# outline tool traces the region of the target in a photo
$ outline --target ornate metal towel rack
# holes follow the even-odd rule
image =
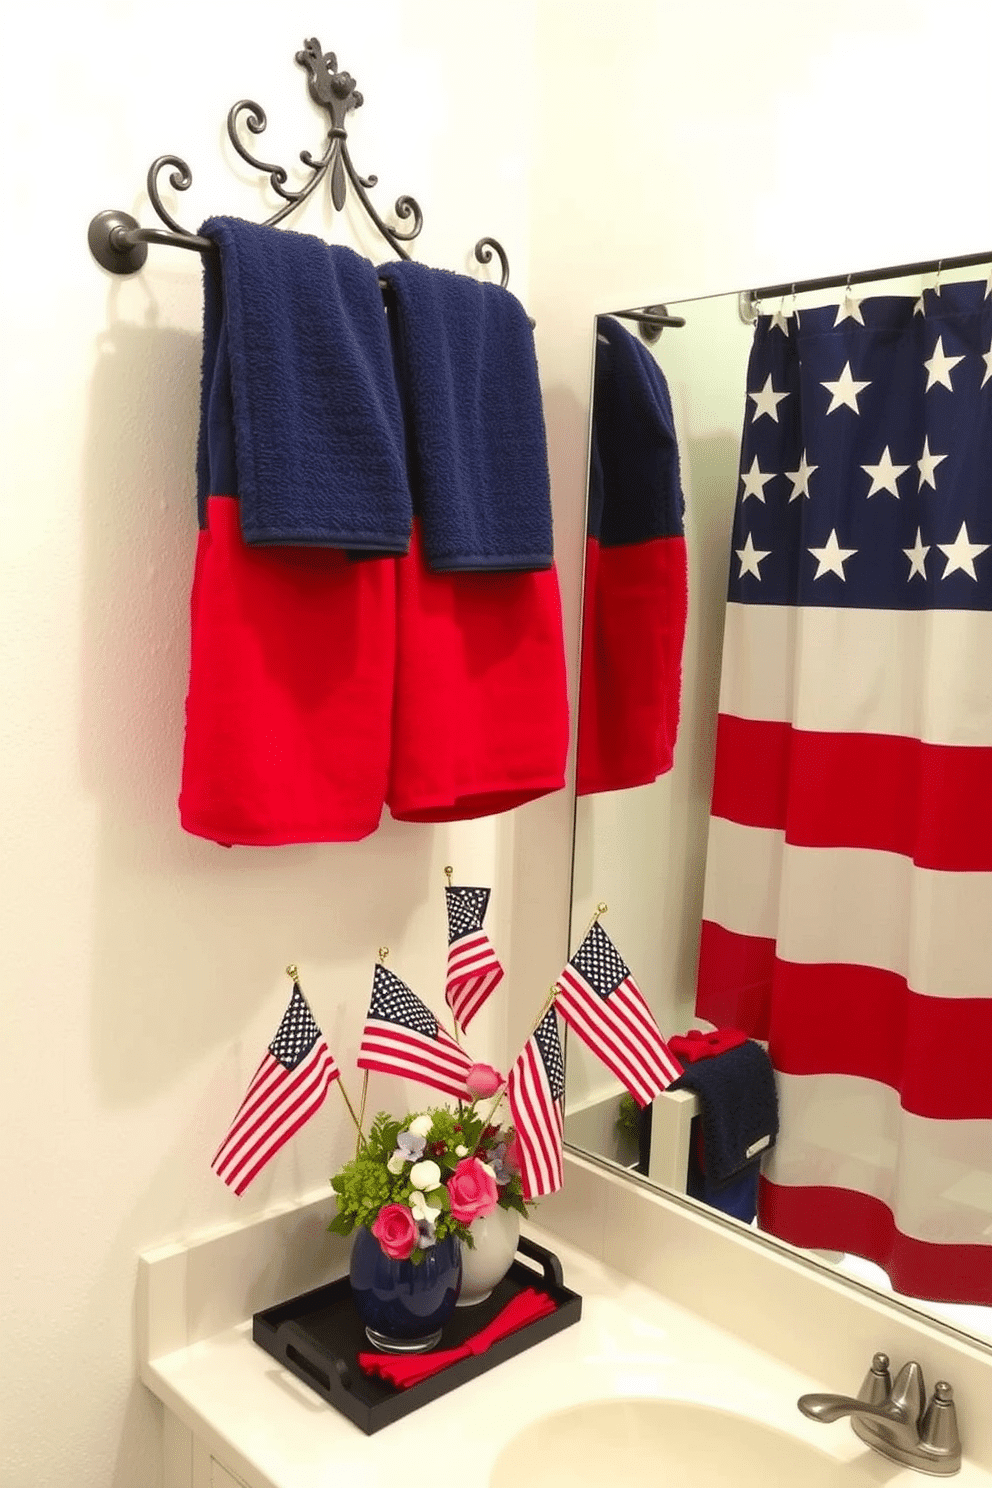
[[[307,70],[307,89],[314,102],[329,113],[331,124],[322,155],[317,159],[305,149],[299,158],[312,175],[299,190],[290,189],[285,168],[259,159],[248,149],[238,133],[242,121],[252,135],[260,135],[268,124],[264,110],[253,100],[243,99],[233,105],[227,116],[227,133],[240,158],[268,177],[271,187],[284,203],[264,224],[278,224],[312,195],[322,180],[329,176],[331,203],[340,212],[345,204],[348,181],[377,230],[401,258],[410,258],[405,246],[419,235],[423,224],[422,209],[411,195],[400,195],[392,209],[405,227],[388,225],[378,213],[367,192],[377,184],[376,176],[360,177],[353,164],[348,147],[346,124],[347,116],[365,101],[350,73],[338,70],[335,53],[324,53],[317,38],[309,38],[294,59]],[[100,265],[115,275],[138,273],[146,261],[149,243],[202,252],[215,251],[212,241],[184,229],[161,202],[159,176],[170,168],[169,184],[177,191],[186,191],[193,181],[190,166],[177,155],[162,155],[152,162],[147,175],[147,193],[165,228],[143,228],[131,214],[111,209],[98,213],[89,224],[88,239],[91,252]],[[496,239],[486,236],[476,243],[473,254],[479,264],[489,264],[495,255],[500,265],[500,283],[505,287],[510,279],[507,253]]]

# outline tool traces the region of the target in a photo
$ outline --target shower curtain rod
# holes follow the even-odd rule
[[[992,263],[992,250],[984,253],[955,257],[949,257],[911,264],[906,264],[813,279],[791,281],[786,283],[760,287],[745,292],[749,303],[796,293],[829,289],[893,278],[940,272],[945,269],[976,266]]]

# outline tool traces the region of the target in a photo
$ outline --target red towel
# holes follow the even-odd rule
[[[357,840],[377,830],[384,800],[388,770],[395,641],[395,570],[392,558],[354,563],[337,550],[297,547],[248,548],[241,538],[238,503],[233,497],[211,496],[207,502],[207,526],[199,535],[191,599],[191,654],[180,814],[185,830],[224,844],[272,845],[303,842]]]
[[[462,1359],[486,1352],[493,1344],[514,1332],[557,1310],[557,1305],[549,1295],[527,1288],[515,1296],[491,1322],[459,1347],[410,1356],[363,1352],[357,1355],[359,1365],[366,1374],[375,1375],[400,1388],[410,1388]]]
[[[397,560],[397,652],[388,805],[394,819],[436,823],[499,813],[564,786],[568,742],[568,708],[560,594],[555,568],[534,572],[431,573],[424,560],[417,520],[408,556]]]
[[[707,1032],[696,1030],[689,1030],[686,1035],[676,1035],[671,1037],[668,1042],[670,1050],[684,1063],[693,1063],[710,1058],[737,1047],[748,1041],[748,1035],[741,1030],[730,1027],[726,1027]]]
[[[679,719],[682,653],[687,613],[687,558],[683,518],[684,506],[672,404],[666,380],[649,349],[619,322],[609,317],[598,317],[591,443],[576,787],[580,795],[647,784],[671,769]]]
[[[627,545],[602,546],[595,536],[587,538],[583,621],[577,786],[580,795],[648,784],[672,768],[680,711],[682,655],[687,613],[687,558],[685,538],[675,535]]]
[[[376,830],[387,795],[394,818],[432,823],[498,813],[563,786],[568,742],[568,712],[560,598],[556,572],[433,574],[426,569],[416,529],[409,556],[353,562],[337,550],[287,547],[248,548],[242,540],[236,498],[212,495],[207,502],[207,528],[199,533],[191,603],[191,652],[180,818],[185,830],[224,844],[268,845],[361,839]]]

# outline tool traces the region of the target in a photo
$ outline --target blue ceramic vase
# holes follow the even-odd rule
[[[462,1268],[460,1241],[454,1237],[443,1240],[426,1250],[420,1263],[388,1257],[368,1228],[355,1229],[351,1254],[349,1277],[356,1308],[370,1342],[378,1349],[391,1352],[421,1352],[437,1346],[443,1325],[455,1310],[461,1286]]]

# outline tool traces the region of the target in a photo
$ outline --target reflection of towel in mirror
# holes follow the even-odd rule
[[[399,555],[408,550],[412,515],[405,460],[403,423],[380,287],[374,265],[347,247],[329,246],[316,237],[219,216],[206,221],[200,231],[220,248],[204,258],[204,335],[198,475],[200,526],[205,530],[207,495],[239,497],[241,533],[246,544],[330,547]]]
[[[747,1034],[738,1029],[727,1027],[706,1031],[691,1029],[684,1035],[674,1035],[668,1041],[669,1047],[683,1065],[714,1057],[747,1041]]]
[[[683,499],[671,401],[664,377],[648,348],[614,319],[598,318],[590,468],[577,773],[579,795],[646,784],[671,769],[680,708],[682,654],[687,610],[687,565],[683,523]]]
[[[749,1040],[716,1056],[690,1064],[672,1088],[689,1088],[699,1095],[701,1144],[691,1144],[688,1191],[692,1196],[750,1223],[756,1215],[757,1187],[761,1158],[774,1144],[778,1130],[778,1106],[773,1069],[766,1051],[754,1040]]]
[[[552,561],[550,487],[544,419],[532,331],[521,303],[504,287],[408,261],[380,265],[380,273],[396,295],[391,308],[397,371],[407,424],[410,477],[415,512],[420,516],[424,551],[432,572],[550,569]]]

